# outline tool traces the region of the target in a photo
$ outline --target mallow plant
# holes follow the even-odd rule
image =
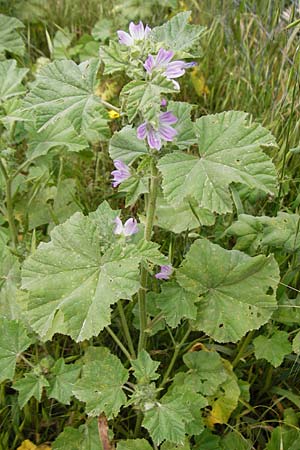
[[[231,111],[196,118],[192,104],[173,100],[180,96],[181,77],[200,60],[200,43],[205,37],[205,28],[189,23],[190,12],[182,12],[161,26],[152,28],[142,23],[130,23],[128,31],[120,30],[100,52],[100,56],[78,64],[70,60],[57,60],[42,67],[26,93],[21,83],[26,73],[10,59],[0,62],[0,77],[10,74],[8,94],[3,99],[3,119],[8,134],[22,129],[28,136],[26,159],[19,168],[12,167],[3,153],[1,161],[2,177],[6,186],[6,209],[12,245],[2,246],[3,257],[1,301],[0,380],[10,382],[19,395],[19,405],[23,408],[33,395],[40,402],[43,394],[65,405],[77,401],[82,411],[80,427],[67,426],[52,445],[54,450],[83,449],[104,450],[198,449],[208,439],[215,424],[227,424],[249,387],[234,371],[255,331],[268,322],[277,310],[276,291],[279,280],[279,269],[275,258],[261,243],[269,235],[263,230],[276,228],[282,218],[254,217],[243,212],[228,231],[225,218],[240,210],[243,199],[250,195],[271,200],[277,191],[276,171],[268,153],[276,147],[275,139],[267,129],[258,124],[245,112]],[[52,229],[49,240],[31,248],[19,272],[17,226],[13,215],[12,194],[14,181],[23,168],[34,168],[42,158],[57,149],[54,158],[64,151],[79,153],[95,142],[103,142],[102,152],[107,148],[114,167],[111,176],[112,189],[124,194],[125,204],[117,210],[106,200],[86,216],[78,211]],[[63,358],[45,357],[36,365],[30,355],[30,346],[43,346],[59,335],[66,335],[81,345],[82,354]],[[118,106],[112,105],[94,93],[101,77],[123,71],[127,81],[121,91]],[[251,448],[251,444],[233,428],[219,442],[219,448]],[[120,128],[111,135],[108,113],[115,110]],[[224,247],[223,235],[235,235],[239,248]],[[280,361],[291,349],[286,333],[277,330],[286,346]],[[255,236],[256,247],[249,250],[249,235]],[[231,353],[221,352],[224,344],[230,344]],[[257,356],[263,344],[256,342]],[[244,231],[252,226],[252,234]]]

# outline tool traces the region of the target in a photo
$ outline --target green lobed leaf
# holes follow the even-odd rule
[[[25,53],[25,46],[23,41],[19,33],[19,29],[24,28],[24,25],[21,21],[14,17],[11,17],[0,14],[0,53],[7,51],[16,55],[21,56]]]
[[[166,47],[172,49],[174,52],[190,50],[194,45],[198,43],[200,36],[205,32],[206,28],[199,25],[192,25],[188,24],[189,19],[191,15],[191,11],[186,11],[178,14],[161,26],[155,27],[152,31],[150,36],[154,41],[162,44]]]
[[[76,383],[73,389],[73,394],[80,400],[86,403],[86,411],[89,416],[97,416],[104,412],[108,419],[117,415],[120,409],[126,402],[126,396],[121,388],[127,380],[129,375],[127,370],[123,366],[120,360],[115,356],[109,353],[105,347],[97,351],[103,350],[102,355],[92,361],[89,361],[84,364],[81,378]]]
[[[204,450],[219,450],[221,449],[220,444],[220,438],[218,435],[214,435],[209,429],[205,429],[201,435],[196,437],[195,441],[199,449]]]
[[[51,241],[40,245],[33,255],[28,258],[23,265],[22,278],[22,288],[29,291],[28,312],[28,319],[33,329],[44,339],[49,339],[57,332],[67,334],[77,341],[81,341],[97,335],[110,321],[111,305],[120,299],[128,299],[139,290],[139,265],[142,260],[147,259],[158,264],[165,260],[157,249],[159,245],[141,240],[135,243],[125,242],[113,233],[114,225],[112,218],[117,216],[119,212],[113,212],[105,203],[100,206],[99,211],[86,217],[80,213],[76,213],[63,224],[54,228],[51,233]],[[97,221],[97,217],[104,217],[104,224]],[[104,231],[105,225],[111,223]]]
[[[298,450],[300,446],[300,433],[298,429],[292,429],[289,427],[284,427],[278,426],[273,430],[270,441],[266,444],[266,450],[280,450],[284,449],[291,450]]]
[[[100,46],[100,59],[104,64],[104,74],[111,74],[120,71],[125,71],[128,67],[128,58],[127,51],[123,51],[118,42],[110,41],[108,46]]]
[[[103,450],[100,442],[98,430],[97,419],[88,420],[84,425],[82,425],[77,429],[70,427],[66,427],[62,433],[57,437],[52,446],[52,450]]]
[[[152,446],[144,439],[127,439],[129,440],[120,441],[118,442],[116,450],[152,450]]]
[[[70,59],[69,48],[73,39],[75,35],[71,33],[66,29],[62,30],[58,30],[55,34],[53,41],[52,57],[56,60],[63,59]]]
[[[130,126],[126,126],[121,130],[114,134],[109,143],[109,151],[110,155],[113,160],[120,160],[127,164],[131,164],[134,160],[143,155],[148,154],[148,150],[146,144],[141,140],[137,138],[136,130]]]
[[[59,358],[51,369],[52,378],[49,379],[49,386],[47,390],[48,397],[55,399],[61,403],[69,405],[70,404],[70,400],[73,394],[73,387],[79,376],[81,368],[79,365],[71,364],[65,364],[64,360],[63,358]]]
[[[146,120],[156,119],[160,111],[161,97],[161,93],[171,93],[176,92],[172,81],[161,75],[159,75],[150,81],[139,80],[137,81],[132,81],[125,85],[121,92],[121,98],[125,103],[125,109],[129,122],[132,122],[135,117],[140,113]]]
[[[48,387],[49,385],[48,381],[43,375],[34,373],[35,372],[25,373],[24,377],[17,381],[13,384],[13,388],[19,392],[18,403],[22,409],[32,396],[39,402],[41,401],[42,393],[44,387]]]
[[[84,137],[79,135],[69,121],[65,117],[61,120],[50,124],[46,128],[39,132],[33,129],[29,135],[27,157],[31,160],[46,154],[52,149],[57,147],[66,149],[72,152],[78,152],[88,148],[88,142]]]
[[[70,60],[62,60],[56,61],[45,66],[41,69],[31,90],[24,99],[24,111],[31,111],[35,113],[37,121],[37,125],[40,131],[49,125],[57,121],[65,118],[72,124],[77,132],[83,131],[89,119],[90,114],[98,107],[100,100],[94,93],[96,85],[96,78],[99,65],[99,60],[93,59],[79,65]]]
[[[126,200],[125,207],[127,207],[135,204],[140,196],[141,195],[149,192],[148,181],[147,177],[141,178],[137,176],[133,176],[122,182],[119,187],[119,191],[122,192],[126,192]]]
[[[180,233],[187,230],[191,230],[199,227],[203,225],[206,226],[212,226],[215,222],[215,215],[207,209],[198,206],[195,200],[189,198],[189,201],[185,201],[175,207],[170,205],[164,198],[162,194],[158,196],[156,212],[156,225],[169,231],[176,233]]]
[[[15,371],[16,361],[20,354],[26,350],[33,342],[33,339],[28,336],[24,325],[20,322],[1,317],[0,320],[0,327],[1,331],[0,336],[0,382],[7,380],[13,380]]]
[[[168,325],[173,328],[177,327],[180,322],[182,318],[192,319],[196,319],[197,311],[195,304],[198,300],[198,296],[192,293],[186,291],[174,281],[166,283],[162,286],[162,290],[160,294],[156,294],[155,299],[157,307],[161,310]]]
[[[189,373],[185,375],[184,383],[189,386],[193,386],[194,391],[199,392],[204,395],[214,395],[220,385],[225,382],[228,376],[218,352],[212,352],[200,351],[198,352],[192,352],[186,353],[183,357],[184,362],[189,369]]]
[[[237,240],[235,246],[235,250],[244,250],[249,249],[254,254],[260,245],[263,234],[263,226],[260,221],[260,217],[255,217],[250,215],[244,214],[240,214],[237,221],[232,224],[226,231],[226,234],[233,236],[237,236]]]
[[[3,102],[13,97],[23,94],[26,90],[22,83],[22,81],[27,73],[29,69],[18,68],[15,60],[6,60],[0,62],[0,101]]]
[[[298,356],[300,353],[300,331],[298,331],[298,332],[293,339],[292,346],[293,352],[297,354]]]
[[[145,412],[142,424],[148,431],[154,443],[158,445],[165,440],[169,441],[175,444],[180,444],[184,442],[185,434],[185,421],[189,416],[189,411],[182,402],[180,398],[170,400],[167,398],[163,397],[158,401],[157,401],[153,407]]]
[[[177,134],[172,142],[177,147],[183,150],[188,148],[192,145],[197,143],[196,135],[195,134],[194,125],[191,119],[191,113],[194,106],[190,104],[185,102],[179,102],[170,101],[168,104],[168,111],[171,111],[179,120],[172,126],[177,130]]]
[[[145,384],[149,383],[153,380],[159,379],[160,375],[156,371],[160,364],[160,361],[154,361],[146,351],[142,350],[139,354],[137,359],[130,362],[134,370],[134,375],[138,382],[139,383]]]
[[[164,442],[161,446],[161,450],[190,450],[190,445],[188,441],[188,439],[187,438],[183,444],[181,444],[175,445],[169,442]]]
[[[264,232],[262,240],[262,245],[266,245],[272,247],[281,249],[285,251],[292,252],[297,251],[300,247],[300,216],[297,214],[292,214],[283,212],[279,212],[277,217],[268,217],[264,216],[260,219],[264,227]]]
[[[253,449],[253,445],[247,438],[247,440],[240,434],[236,431],[232,431],[232,432],[226,434],[226,436],[222,438],[221,446],[222,450],[230,450],[234,449],[245,450],[251,450]]]
[[[197,319],[194,325],[195,329],[202,330],[218,342],[236,342],[250,330],[258,328],[269,320],[277,305],[275,292],[279,278],[278,266],[273,256],[267,256],[260,255],[252,258],[236,250],[227,250],[204,239],[195,241],[192,245],[181,267],[177,270],[176,275],[177,280],[182,287],[188,291],[200,296]]]
[[[167,202],[173,205],[179,205],[184,200],[190,197],[194,198],[200,206],[222,214],[232,211],[232,202],[229,187],[232,182],[241,183],[264,192],[274,194],[276,190],[276,178],[274,166],[270,159],[262,150],[265,146],[275,146],[275,141],[270,132],[259,125],[249,121],[247,114],[235,110],[202,117],[195,122],[195,132],[198,139],[198,155],[177,152],[167,155],[160,159],[158,165],[163,177],[163,191]]]
[[[270,337],[268,337],[261,335],[255,338],[253,341],[255,352],[255,357],[258,359],[265,359],[271,364],[275,367],[277,367],[281,365],[286,355],[292,353],[292,346],[288,339],[289,336],[287,332],[278,330],[275,330]]]
[[[18,304],[16,300],[17,291],[20,281],[20,265],[17,257],[12,254],[9,248],[4,245],[0,245],[0,313],[0,317],[13,320],[20,318],[20,309]]]

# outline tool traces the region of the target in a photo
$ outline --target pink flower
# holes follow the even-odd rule
[[[139,231],[138,228],[137,222],[135,219],[131,218],[126,221],[124,225],[123,225],[121,220],[118,216],[114,221],[116,225],[115,229],[114,230],[114,234],[119,235],[130,236],[137,233]]]
[[[129,46],[133,46],[136,41],[140,41],[146,39],[148,36],[151,30],[151,28],[147,25],[146,24],[145,28],[141,20],[136,26],[133,22],[130,22],[129,29],[129,33],[125,32],[126,31],[118,30],[117,33],[119,38],[119,42],[124,45]]]
[[[161,265],[160,268],[160,273],[159,271],[156,275],[155,273],[155,278],[160,279],[168,280],[170,277],[173,271],[173,269],[172,265]]]
[[[120,160],[114,160],[114,164],[117,170],[112,171],[111,174],[113,177],[112,187],[117,187],[119,184],[127,179],[131,176],[131,173],[129,168],[125,163]]]
[[[146,138],[150,147],[154,149],[160,150],[164,141],[172,141],[178,132],[172,127],[169,125],[176,123],[178,119],[169,111],[160,114],[159,119],[159,124],[156,130],[151,123],[147,122],[142,123],[137,129],[137,135],[138,139],[142,140]]]

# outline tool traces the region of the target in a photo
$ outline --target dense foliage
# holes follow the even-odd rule
[[[298,150],[290,134],[295,116],[276,128],[264,118],[262,126],[254,115],[235,108],[212,107],[208,114],[201,102],[213,95],[214,86],[207,87],[200,68],[207,63],[205,51],[210,39],[210,28],[193,22],[191,11],[177,11],[177,2],[164,2],[161,6],[169,16],[164,23],[146,25],[145,18],[160,5],[145,6],[144,15],[134,9],[129,27],[117,30],[118,18],[103,18],[93,26],[91,36],[60,28],[52,39],[47,30],[48,57],[35,55],[30,72],[23,34],[25,25],[16,17],[0,14],[0,185],[3,201],[0,219],[1,282],[0,289],[0,360],[1,404],[0,449],[15,449],[26,438],[38,443],[49,441],[53,450],[120,450],[299,449],[298,409],[300,404],[297,382],[300,348],[298,277],[300,249],[298,199],[290,187],[298,182],[294,172]],[[297,109],[298,75],[291,71],[292,87],[288,86],[290,113]],[[299,24],[296,20],[290,27],[291,37]]]

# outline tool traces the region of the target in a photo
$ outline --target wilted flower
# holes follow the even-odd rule
[[[172,265],[161,265],[160,268],[160,272],[158,272],[155,276],[155,278],[159,279],[163,279],[165,280],[169,279],[173,271],[173,269]]]
[[[119,235],[130,236],[137,233],[139,231],[138,228],[137,222],[135,219],[131,218],[126,221],[124,225],[123,225],[121,220],[118,216],[114,221],[116,225],[115,229],[114,230],[114,234]]]
[[[127,46],[133,46],[136,41],[140,41],[143,40],[148,37],[149,34],[151,30],[151,29],[147,24],[144,28],[144,26],[141,20],[136,26],[133,22],[130,23],[129,28],[129,33],[126,32],[121,30],[117,31],[118,36],[119,38],[119,42]]]
[[[148,145],[149,143],[150,148],[154,148],[158,150],[162,147],[162,141],[172,141],[178,132],[173,128],[169,125],[176,123],[178,119],[169,111],[160,114],[159,119],[159,124],[156,130],[151,123],[147,122],[142,123],[137,129],[137,137],[142,140],[147,137]]]
[[[112,171],[111,174],[113,177],[113,181],[112,186],[116,188],[119,184],[127,179],[131,176],[131,173],[129,168],[125,163],[120,160],[114,160],[114,166],[115,166],[117,170]]]
[[[164,69],[164,74],[166,78],[172,80],[174,84],[177,89],[179,89],[179,84],[175,81],[173,79],[181,76],[185,73],[185,69],[196,66],[196,62],[192,62],[186,63],[185,61],[179,60],[171,61],[174,55],[173,51],[161,48],[155,58],[152,54],[150,54],[144,64],[144,67],[148,73],[152,73],[153,70],[158,69]]]

